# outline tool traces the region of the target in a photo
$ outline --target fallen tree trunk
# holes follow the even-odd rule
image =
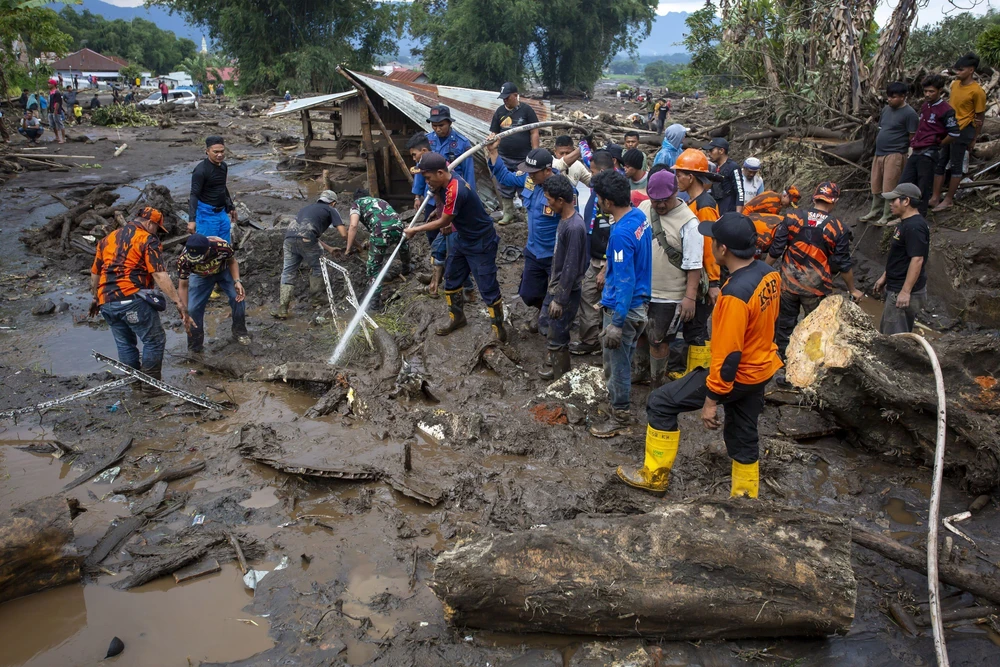
[[[937,399],[930,362],[918,344],[901,337],[882,336],[874,329],[871,318],[859,307],[840,295],[828,297],[796,327],[787,350],[787,379],[814,401],[820,411],[832,417],[860,447],[894,457],[903,456],[930,467],[934,458],[937,415]],[[963,486],[971,493],[985,493],[1000,482],[1000,386],[995,378],[1000,377],[1000,342],[991,336],[947,335],[932,342],[944,373],[947,403],[946,470],[961,476]]]
[[[912,570],[927,575],[927,556],[925,551],[921,551],[900,543],[890,538],[866,530],[854,523],[852,535],[853,542],[878,553]],[[947,562],[939,562],[939,580],[995,603],[1000,603],[1000,582],[993,572],[992,576],[981,575],[971,568]]]
[[[17,508],[5,515],[0,515],[0,603],[43,590],[80,580],[83,557],[73,544],[72,511],[68,500],[60,497],[49,497]]]
[[[850,526],[833,517],[761,502],[727,502],[707,499],[694,502],[665,504],[647,515],[578,518],[508,535],[486,537],[453,548],[438,557],[431,587],[443,602],[449,620],[458,625],[501,631],[657,637],[675,640],[788,636],[820,636],[847,631],[854,617],[857,584],[851,567]]]

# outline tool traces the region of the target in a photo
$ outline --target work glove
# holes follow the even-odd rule
[[[553,300],[549,303],[548,310],[548,317],[551,319],[560,319],[563,313],[563,309],[560,304]]]
[[[612,324],[610,324],[604,328],[601,334],[601,338],[603,339],[603,346],[608,349],[619,349],[621,346],[623,332],[621,328]]]

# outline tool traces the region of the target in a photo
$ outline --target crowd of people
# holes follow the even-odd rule
[[[571,371],[572,357],[601,353],[608,394],[607,420],[591,425],[589,432],[600,439],[628,433],[634,428],[630,393],[635,382],[650,383],[643,464],[617,470],[623,483],[653,492],[665,492],[679,448],[678,414],[699,409],[705,428],[721,429],[731,461],[731,495],[758,497],[758,422],[767,383],[787,385],[782,367],[790,337],[799,320],[842,285],[850,299],[862,300],[853,271],[852,231],[835,212],[842,193],[836,182],[824,181],[806,198],[792,183],[781,189],[766,189],[761,158],[733,159],[727,139],[715,138],[698,148],[682,148],[687,129],[677,123],[665,128],[663,146],[651,161],[639,148],[638,133],[626,132],[622,145],[556,136],[553,151],[540,146],[535,114],[512,83],[505,83],[486,143],[487,165],[503,204],[499,226],[516,222],[512,198],[519,195],[526,213],[527,235],[517,296],[533,312],[528,331],[545,337],[546,358],[538,377],[550,382]],[[451,165],[473,145],[455,126],[448,106],[435,105],[426,118],[432,130],[410,137],[414,204],[423,214],[407,228],[391,204],[361,188],[353,194],[347,224],[337,211],[338,193],[328,190],[302,209],[285,232],[278,318],[289,318],[297,270],[306,264],[312,298],[323,297],[321,253],[349,255],[367,247],[366,275],[374,281],[398,244],[399,274],[412,272],[409,241],[424,233],[433,251],[427,294],[436,297],[443,288],[449,318],[435,333],[446,337],[468,324],[464,306],[478,294],[486,305],[493,334],[502,344],[510,340],[497,268],[498,231],[477,191],[472,159]],[[249,345],[238,262],[231,246],[231,229],[238,217],[228,190],[224,140],[217,136],[206,140],[206,158],[193,171],[187,243],[178,263],[179,285],[175,291],[161,260],[156,235],[162,231],[162,215],[150,208],[100,242],[93,268],[94,307],[110,323],[123,361],[159,378],[164,337],[155,300],[146,296],[155,283],[176,306],[187,330],[189,352],[202,353],[205,304],[216,286],[230,298],[233,340]],[[879,331],[887,335],[911,330],[926,298],[926,264],[929,252],[928,206],[941,210],[953,204],[954,185],[967,168],[967,155],[981,128],[986,97],[971,77],[979,61],[971,54],[959,60],[948,103],[941,99],[945,80],[937,74],[923,80],[924,103],[919,114],[906,104],[906,86],[894,82],[887,87],[871,175],[872,209],[862,220],[894,227],[885,268],[873,288],[887,296]],[[347,241],[343,251],[327,245],[320,238],[332,226]],[[585,202],[577,194],[581,183],[591,190]],[[381,308],[380,290],[376,290],[371,307]],[[367,242],[358,239],[359,226],[367,230]]]

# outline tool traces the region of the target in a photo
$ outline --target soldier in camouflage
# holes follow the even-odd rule
[[[355,192],[353,204],[350,211],[350,220],[347,238],[346,254],[353,252],[358,225],[363,225],[369,233],[366,274],[370,281],[374,280],[386,259],[390,256],[395,246],[403,236],[404,225],[393,208],[385,200],[370,196],[368,190],[361,188]],[[411,271],[409,242],[404,239],[399,254],[401,265],[400,273],[406,277]],[[381,308],[381,284],[373,296],[370,308],[375,311]]]

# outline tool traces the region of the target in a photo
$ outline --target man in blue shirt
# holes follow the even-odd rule
[[[652,260],[652,233],[650,223],[643,212],[631,206],[629,178],[615,171],[604,171],[594,176],[591,185],[598,198],[598,206],[616,222],[612,223],[607,249],[606,279],[601,301],[604,327],[602,332],[604,372],[612,410],[606,423],[593,425],[589,432],[596,437],[606,438],[628,432],[631,425],[630,398],[632,357],[638,338],[645,326],[647,305],[651,296]]]
[[[553,157],[544,147],[531,150],[520,165],[516,174],[511,174],[503,160],[499,158],[497,141],[492,141],[494,135],[487,136],[488,165],[500,186],[521,189],[521,197],[527,212],[528,238],[524,253],[524,266],[518,294],[527,306],[539,309],[537,324],[532,322],[532,331],[547,334],[548,284],[559,218],[548,205],[541,187],[548,178],[559,172],[552,167]]]
[[[431,124],[432,130],[427,136],[431,151],[443,155],[449,164],[473,146],[470,140],[453,129],[453,123],[448,106],[438,105],[430,108],[427,121]],[[474,160],[470,158],[465,160],[456,167],[454,172],[465,180],[474,191],[476,187],[474,168]]]

